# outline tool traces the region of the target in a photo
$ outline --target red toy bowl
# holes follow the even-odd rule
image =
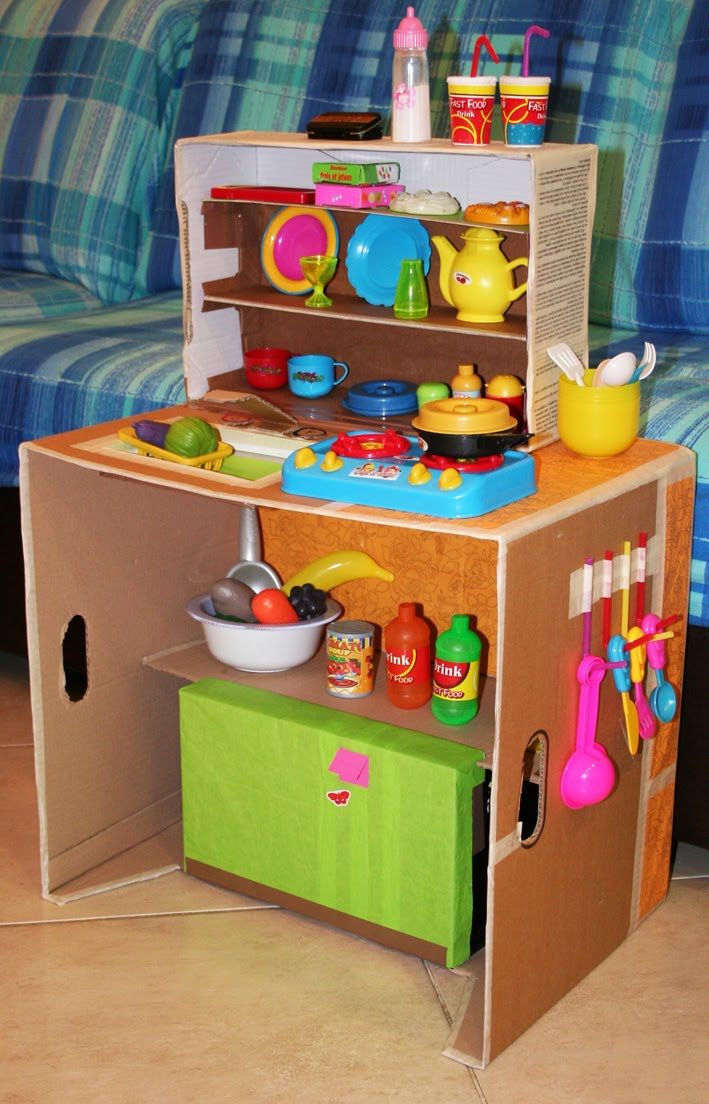
[[[288,376],[287,363],[292,354],[289,350],[272,347],[265,347],[244,351],[244,363],[246,379],[250,387],[259,390],[268,390],[280,388],[286,386],[288,382]]]

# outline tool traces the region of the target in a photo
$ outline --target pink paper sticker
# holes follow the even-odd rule
[[[337,774],[342,782],[358,785],[364,788],[368,788],[369,782],[369,759],[366,755],[352,751],[343,747],[338,750],[329,767],[329,771]]]

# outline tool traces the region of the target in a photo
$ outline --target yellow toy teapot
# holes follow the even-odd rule
[[[515,288],[511,272],[518,267],[528,265],[528,257],[507,261],[499,246],[505,236],[490,228],[469,228],[462,235],[464,246],[459,252],[445,236],[433,236],[432,241],[438,251],[440,262],[439,286],[446,301],[457,310],[457,318],[463,322],[490,323],[503,321],[504,313],[512,302],[520,298],[528,290],[526,282]]]

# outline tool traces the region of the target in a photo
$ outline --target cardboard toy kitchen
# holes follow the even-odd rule
[[[594,146],[456,147],[438,139],[408,147],[385,139],[349,147],[295,135],[244,133],[183,140],[177,147],[177,200],[183,244],[186,403],[150,416],[171,421],[190,413],[218,422],[247,462],[242,469],[209,471],[153,458],[118,441],[128,422],[92,427],[22,446],[22,494],[29,581],[30,647],[42,834],[43,892],[57,903],[181,867],[219,884],[304,912],[399,950],[456,967],[469,982],[443,1053],[468,1065],[485,1066],[608,955],[666,895],[678,720],[665,723],[631,755],[618,694],[608,673],[598,699],[598,738],[615,766],[614,786],[605,800],[575,810],[562,800],[559,782],[574,745],[582,629],[588,627],[592,654],[603,655],[603,613],[618,632],[622,603],[636,604],[640,582],[646,607],[661,617],[686,611],[694,464],[685,449],[640,439],[626,452],[600,464],[573,456],[555,437],[557,372],[545,348],[565,340],[587,361],[587,292],[597,153]],[[211,189],[229,185],[308,188],[313,162],[398,162],[406,191],[446,192],[466,206],[512,198],[529,205],[529,225],[501,229],[507,260],[527,258],[526,289],[498,323],[463,323],[441,294],[438,250],[431,250],[427,278],[431,309],[423,320],[405,321],[354,293],[344,259],[369,210],[332,207],[340,263],[327,288],[333,307],[315,312],[267,279],[260,246],[282,203],[213,198]],[[483,641],[479,715],[459,729],[439,723],[428,708],[402,711],[387,701],[380,664],[372,696],[348,700],[327,696],[323,648],[303,666],[282,673],[248,674],[215,661],[185,607],[235,562],[241,504],[257,506],[264,560],[287,580],[313,560],[343,549],[364,551],[389,575],[347,579],[333,590],[346,618],[386,626],[402,602],[416,602],[440,634],[455,613],[468,613]],[[414,412],[367,420],[341,401],[367,381],[449,381],[461,363],[473,363],[485,381],[511,374],[525,383],[527,447],[510,464],[533,468],[533,481],[498,505],[444,514],[416,500],[354,500],[282,485],[281,462],[310,447],[319,466],[337,435],[393,433],[403,448],[415,449]],[[248,388],[243,369],[243,350],[267,346],[330,356],[349,365],[348,379],[321,401]],[[279,872],[233,857],[239,794],[258,830],[246,848],[258,856],[275,793],[307,841],[309,871]],[[460,248],[463,219],[422,214],[424,229]],[[667,642],[667,679],[681,687],[684,640],[682,619]],[[85,657],[85,682],[76,689],[67,678],[69,639]],[[350,896],[335,886],[342,854],[353,866]],[[239,755],[247,777],[267,783],[260,795],[239,790]],[[184,853],[181,824],[180,715],[185,796]],[[345,786],[350,803],[336,807],[324,794]],[[336,826],[317,841],[316,818]],[[398,862],[398,883],[384,886],[391,863]],[[612,550],[610,577],[601,572],[606,551]],[[588,596],[587,558],[596,560]]]

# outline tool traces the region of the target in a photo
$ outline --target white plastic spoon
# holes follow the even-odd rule
[[[630,382],[635,382],[643,380],[649,376],[654,369],[656,362],[656,351],[653,344],[645,342],[643,357],[636,369]]]
[[[593,382],[593,387],[608,386],[622,386],[628,384],[632,378],[637,366],[637,360],[633,353],[626,351],[618,354],[601,364],[596,370]]]

